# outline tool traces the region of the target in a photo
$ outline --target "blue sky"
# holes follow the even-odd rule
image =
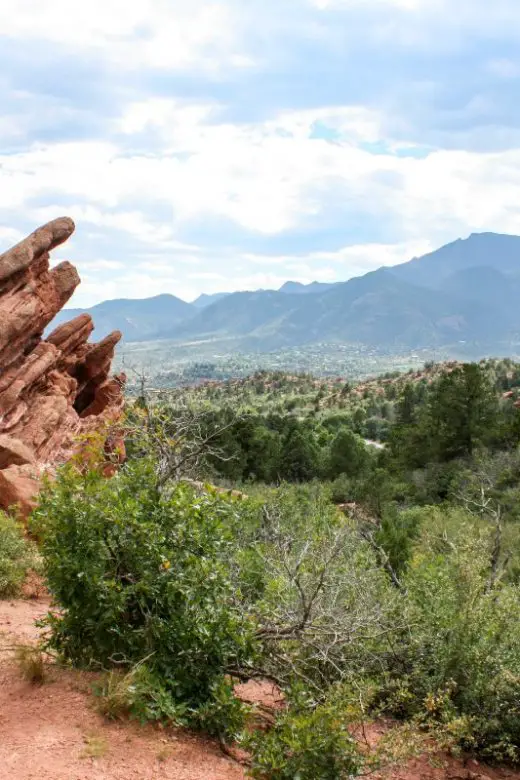
[[[333,281],[406,260],[456,238],[487,230],[520,234],[520,3],[516,0],[306,0],[96,0],[80,4],[56,0],[8,0],[0,5],[0,247],[7,248],[44,221],[65,214],[77,220],[76,234],[54,257],[75,261],[83,281],[71,304],[85,307],[110,297],[142,297],[167,291],[189,300],[204,292],[278,286],[287,279]]]

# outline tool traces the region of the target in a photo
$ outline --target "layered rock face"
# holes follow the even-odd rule
[[[110,377],[111,362],[121,334],[115,331],[97,344],[87,343],[95,325],[88,313],[56,328],[44,341],[42,333],[69,299],[80,281],[75,267],[66,261],[50,269],[50,252],[69,238],[75,228],[73,221],[65,217],[55,220],[38,229],[24,240],[0,256],[0,508],[18,504],[25,515],[32,509],[42,473],[70,457],[78,447],[81,434],[104,428],[119,417],[123,403],[124,375]],[[118,452],[121,457],[121,443],[117,442]]]

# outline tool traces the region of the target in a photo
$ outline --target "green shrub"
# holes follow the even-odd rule
[[[448,730],[456,725],[463,745],[477,749],[481,754],[500,760],[518,761],[520,756],[520,590],[516,586],[500,584],[490,587],[490,535],[462,522],[449,536],[446,532],[434,543],[435,535],[431,527],[424,529],[427,547],[415,553],[404,580],[403,614],[409,627],[398,646],[394,645],[389,678],[385,687],[388,709],[397,715],[416,718]],[[459,521],[464,514],[458,511]]]
[[[198,496],[186,483],[158,492],[153,462],[145,458],[130,462],[110,481],[93,472],[81,475],[66,467],[43,492],[32,522],[40,536],[50,590],[62,610],[46,620],[51,629],[50,646],[73,664],[110,671],[101,686],[100,708],[109,716],[131,715],[142,720],[169,720],[235,739],[244,724],[245,707],[234,698],[229,674],[251,668],[282,681],[289,691],[301,684],[305,695],[278,716],[270,732],[250,735],[245,741],[253,753],[252,775],[257,778],[342,778],[358,774],[363,763],[347,727],[356,720],[342,696],[331,697],[336,685],[344,691],[368,691],[362,710],[372,715],[390,714],[457,745],[498,760],[520,761],[520,588],[492,564],[496,532],[485,518],[472,516],[458,506],[400,508],[410,497],[399,478],[381,467],[350,484],[365,506],[359,517],[346,517],[330,503],[331,490],[316,482],[255,492],[255,497],[240,502],[211,491]],[[393,586],[385,569],[386,557],[399,576]],[[503,567],[508,556],[504,548],[498,560]],[[363,532],[362,522],[371,528],[373,539]],[[502,542],[519,538],[505,531]]]
[[[256,551],[261,561],[264,584],[260,600],[250,608],[257,609],[263,630],[263,664],[276,678],[294,682],[295,678],[305,680],[316,696],[326,694],[330,685],[380,664],[377,654],[387,654],[386,642],[391,633],[396,632],[395,615],[401,598],[377,561],[376,554],[360,535],[353,520],[339,511],[328,501],[328,491],[315,483],[304,486],[279,488],[276,495],[267,499],[265,507],[266,522],[262,529],[263,542],[249,542],[252,553]]]
[[[350,430],[346,428],[342,428],[336,434],[330,445],[330,451],[327,465],[326,466],[326,475],[333,480],[343,474],[352,477],[360,474],[366,469],[370,459],[370,455],[362,439]]]
[[[346,474],[342,474],[331,483],[331,501],[335,504],[341,504],[346,503],[352,500],[353,491],[352,482]]]
[[[94,691],[99,698],[97,710],[106,717],[112,719],[123,719],[127,717],[136,719],[143,723],[150,721],[164,722],[173,721],[179,724],[183,723],[186,718],[186,707],[175,703],[170,693],[145,664],[138,664],[128,672],[113,670],[107,673],[98,684],[94,686]]]
[[[197,709],[193,723],[200,729],[213,736],[225,735],[232,740],[238,739],[242,732],[249,707],[235,697],[233,685],[227,677],[216,678],[211,688],[211,695],[205,703]]]
[[[400,576],[407,566],[412,553],[413,543],[419,534],[421,519],[421,512],[416,510],[399,511],[395,505],[388,505],[383,512],[380,524],[374,540],[384,551],[388,558],[389,563],[396,575]]]
[[[81,476],[70,469],[63,469],[55,484],[44,489],[33,523],[41,538],[50,593],[61,607],[60,615],[48,615],[47,622],[51,629],[50,646],[76,665],[109,669],[115,666],[126,672],[145,661],[139,676],[148,675],[170,696],[174,710],[183,709],[196,720],[196,711],[211,700],[217,683],[228,668],[247,661],[253,656],[253,624],[242,610],[233,585],[234,529],[239,521],[238,502],[215,495],[196,496],[192,489],[182,483],[163,496],[156,491],[152,464],[146,460],[131,463],[110,481],[93,472]]]
[[[263,780],[318,780],[340,780],[357,776],[362,768],[363,760],[355,739],[348,731],[347,722],[342,712],[332,706],[322,705],[313,710],[289,710],[278,716],[272,728],[265,734],[256,732],[246,740],[246,745],[252,752],[251,777]]]
[[[22,528],[15,520],[4,513],[0,511],[0,598],[7,598],[17,595],[24,580],[27,571],[34,562],[35,558],[32,546],[24,537]]]

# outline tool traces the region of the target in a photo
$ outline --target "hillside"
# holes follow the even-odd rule
[[[67,309],[60,312],[51,325],[51,329],[64,322],[82,313],[88,313],[92,316],[96,329],[96,338],[102,338],[109,333],[115,330],[121,330],[126,341],[136,341],[156,338],[162,330],[170,329],[192,315],[195,310],[192,304],[187,303],[173,295],[164,294],[144,299],[117,299],[105,301],[88,309]]]
[[[464,342],[480,346],[482,351],[508,353],[520,335],[520,315],[517,305],[520,289],[520,237],[485,233],[451,243],[430,254],[390,268],[384,268],[337,284],[286,282],[280,289],[202,295],[191,305],[171,295],[162,295],[151,299],[107,301],[89,310],[97,324],[96,334],[103,335],[113,329],[122,330],[126,342],[167,339],[188,343],[214,339],[233,340],[233,350],[265,351],[316,343],[347,343],[394,350],[452,346]],[[80,312],[68,311],[66,316]]]
[[[441,289],[450,275],[457,272],[480,267],[487,267],[508,275],[520,277],[520,236],[490,233],[471,234],[467,239],[460,239],[448,244],[433,252],[392,268],[392,273],[398,278],[408,282],[427,287]]]
[[[194,340],[223,335],[241,339],[240,346],[262,350],[321,342],[346,342],[398,349],[451,344],[460,341],[497,342],[509,338],[520,326],[513,292],[505,300],[498,294],[486,296],[483,290],[487,289],[486,279],[476,290],[449,278],[445,290],[432,290],[401,280],[389,269],[385,268],[334,286],[319,293],[305,295],[275,292],[236,293],[208,307],[201,313],[163,335],[184,340]],[[507,287],[507,281],[497,272],[497,285],[503,282]]]
[[[23,679],[12,654],[3,652],[0,657],[1,705],[11,714],[0,723],[0,761],[11,780],[31,780],[37,765],[39,780],[90,780],[94,777],[101,777],[105,780],[121,780],[137,776],[143,780],[159,777],[165,780],[246,780],[245,768],[223,752],[217,742],[202,735],[187,733],[173,727],[159,729],[121,721],[108,721],[98,714],[88,684],[73,670],[53,665],[48,674],[48,684],[36,685]],[[30,598],[0,601],[0,624],[3,644],[36,643],[40,635],[34,623],[44,618],[51,604],[45,593],[30,594]],[[460,759],[453,758],[446,753],[436,757],[444,769],[436,769],[427,754],[402,763],[401,767],[388,767],[379,777],[398,780],[405,771],[406,780],[447,780],[455,777],[470,778],[469,771]],[[274,688],[271,683],[248,683],[236,687],[244,700],[272,706]],[[468,765],[486,772],[472,775],[482,780],[520,780],[520,773],[483,766],[471,759]],[[373,726],[370,733],[378,734],[383,729]]]
[[[144,393],[127,407],[127,462],[108,479],[99,467],[61,469],[41,494],[30,524],[38,534],[38,548],[11,516],[0,513],[0,701],[9,717],[0,719],[0,762],[13,780],[41,780],[151,778],[318,778],[370,777],[393,780],[506,780],[520,766],[520,581],[520,450],[520,363],[493,361],[425,365],[420,371],[389,375],[355,385],[338,377],[323,382],[312,375],[263,372],[244,379],[158,394]]]

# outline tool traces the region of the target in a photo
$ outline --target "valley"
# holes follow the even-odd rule
[[[117,366],[149,375],[157,386],[209,379],[243,376],[260,368],[311,371],[322,376],[338,374],[359,378],[391,370],[403,370],[431,360],[460,359],[474,360],[492,356],[515,357],[520,353],[520,237],[486,233],[453,242],[432,253],[392,267],[384,267],[360,277],[332,284],[286,282],[279,290],[263,290],[200,295],[191,305],[168,293],[153,298],[105,301],[89,310],[64,309],[51,326],[88,311],[96,323],[96,338],[118,329],[124,335]]]

